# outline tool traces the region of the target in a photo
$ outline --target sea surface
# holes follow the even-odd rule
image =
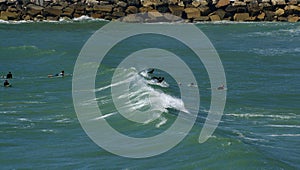
[[[190,55],[186,52],[187,64],[194,71],[200,93],[200,104],[198,116],[192,129],[183,140],[174,148],[160,155],[148,158],[132,159],[118,156],[107,151],[95,144],[85,132],[79,122],[73,105],[72,90],[73,70],[78,56],[82,48],[89,37],[108,22],[102,21],[85,20],[71,22],[9,23],[0,23],[0,75],[6,75],[9,71],[13,72],[12,88],[0,87],[0,169],[300,169],[300,28],[300,23],[200,23],[195,25],[204,32],[216,49],[222,62],[226,75],[227,100],[222,119],[212,137],[202,144],[198,144],[198,138],[210,106],[210,83],[202,63],[189,60]],[[160,39],[149,39],[139,39],[137,44],[124,43],[122,47],[113,49],[113,56],[108,56],[103,62],[97,73],[95,85],[95,100],[104,115],[95,119],[106,119],[118,132],[135,137],[145,137],[159,134],[169,128],[176,119],[179,111],[187,111],[178,91],[180,86],[171,76],[161,70],[155,70],[153,75],[165,77],[164,84],[158,84],[149,80],[150,74],[139,74],[136,68],[124,69],[117,77],[132,78],[133,82],[129,98],[133,101],[123,107],[131,111],[147,109],[150,100],[154,106],[153,112],[158,113],[143,123],[132,123],[121,116],[116,109],[110,93],[111,87],[116,85],[111,83],[111,77],[116,70],[117,63],[126,50],[155,41],[159,44]],[[63,69],[67,75],[63,78],[58,77],[48,78],[48,75],[59,73]],[[168,48],[176,48],[180,50],[170,42]],[[181,86],[188,86],[187,82],[182,82]],[[1,77],[1,85],[5,79]]]

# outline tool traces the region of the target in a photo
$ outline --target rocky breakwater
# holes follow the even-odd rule
[[[183,18],[190,22],[209,21],[219,21],[223,20],[234,21],[281,21],[296,22],[300,21],[300,0],[237,0],[233,1],[229,0],[150,0],[109,0],[101,1],[95,0],[43,0],[0,0],[0,20],[32,20],[36,21],[47,20],[56,21],[61,18],[68,19],[76,18],[82,16],[88,16],[94,18],[100,18],[110,20],[117,19],[131,14],[142,13],[148,13],[150,18],[161,17],[166,14],[170,15],[171,14]]]

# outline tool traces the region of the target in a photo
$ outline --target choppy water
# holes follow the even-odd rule
[[[216,24],[206,23],[197,25],[210,39],[217,50],[222,61],[226,73],[227,83],[227,102],[222,120],[214,134],[209,140],[202,144],[198,144],[197,140],[208,110],[210,101],[209,82],[201,64],[190,61],[191,68],[200,68],[196,73],[201,96],[201,105],[197,120],[192,130],[182,142],[171,150],[161,155],[144,159],[130,159],[117,156],[110,153],[97,146],[85,133],[80,125],[73,107],[72,94],[72,74],[76,59],[83,45],[91,35],[107,22],[101,21],[84,21],[71,23],[40,23],[0,24],[0,72],[3,76],[10,70],[15,77],[10,81],[14,87],[8,88],[0,87],[0,159],[1,169],[12,169],[27,168],[32,169],[50,168],[85,169],[89,168],[98,169],[253,169],[300,169],[300,163],[300,113],[299,102],[300,92],[299,88],[300,80],[300,23],[220,23]],[[130,96],[134,102],[126,105],[126,109],[131,110],[147,108],[147,102],[155,103],[154,111],[161,113],[158,119],[140,124],[126,121],[117,112],[109,94],[111,85],[110,80],[116,66],[114,62],[118,60],[118,56],[107,58],[97,75],[96,82],[96,101],[106,115],[97,119],[105,119],[118,130],[122,133],[137,137],[159,134],[172,125],[176,118],[178,111],[186,111],[178,92],[178,85],[171,77],[162,72],[155,72],[159,76],[165,76],[166,84],[159,86],[154,84],[139,75],[134,68],[125,71],[119,76],[134,77],[136,83],[132,87]],[[61,78],[48,78],[47,75],[57,73],[64,69],[68,76]],[[122,54],[124,49],[119,49],[114,54]],[[155,114],[153,119],[158,118]]]

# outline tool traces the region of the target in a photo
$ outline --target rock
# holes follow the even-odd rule
[[[266,16],[265,19],[267,21],[273,21],[274,19],[275,13],[272,11],[265,11]]]
[[[85,3],[90,4],[98,4],[98,1],[96,0],[86,0]]]
[[[156,6],[156,10],[161,13],[165,13],[170,12],[168,6],[169,5],[158,5],[160,6]]]
[[[57,16],[48,16],[47,15],[46,20],[51,21],[58,21],[59,19],[59,17]]]
[[[187,18],[190,19],[200,17],[200,12],[198,8],[185,8],[184,10],[187,15]]]
[[[161,13],[156,10],[151,10],[153,11],[148,12],[148,17],[152,19],[162,18],[163,16]]]
[[[290,5],[286,6],[284,9],[287,11],[293,12],[296,11],[300,12],[300,6]]]
[[[7,11],[10,12],[16,12],[19,11],[15,8],[17,7],[12,6],[8,6]]]
[[[246,21],[249,17],[249,13],[236,13],[234,16],[234,21]]]
[[[95,5],[94,7],[94,11],[108,12],[112,12],[113,8],[113,5]]]
[[[127,7],[127,3],[123,1],[119,1],[118,3],[117,1],[117,5],[121,7],[126,8]]]
[[[142,3],[142,4],[144,7],[155,6],[163,5],[164,3],[162,1],[158,0],[143,0]]]
[[[129,14],[131,15],[128,15],[123,18],[122,19],[123,22],[134,23],[140,23],[144,22],[144,19],[138,15],[133,14]]]
[[[275,13],[276,16],[280,16],[284,15],[285,11],[282,9],[280,8],[276,10]]]
[[[246,21],[256,21],[257,19],[257,17],[255,15],[254,17],[250,17],[245,20]]]
[[[104,17],[103,14],[96,13],[92,13],[91,16],[93,18],[103,18]]]
[[[127,0],[128,7],[129,6],[137,6],[137,7],[141,5],[140,0]]]
[[[34,19],[34,21],[43,21],[45,18],[41,15],[37,15]]]
[[[237,7],[236,13],[246,13],[247,12],[247,8],[245,7]]]
[[[64,9],[63,10],[63,11],[61,15],[62,16],[72,17],[72,16],[74,12],[74,8],[68,7]]]
[[[7,3],[7,0],[0,0],[0,3]]]
[[[271,0],[271,1],[274,6],[277,5],[286,5],[286,4],[285,0]]]
[[[26,15],[23,19],[26,21],[31,20],[33,19],[29,16],[31,15]]]
[[[15,20],[19,17],[19,13],[15,12],[1,11],[0,16],[1,19],[4,20]]]
[[[201,16],[199,17],[194,19],[194,21],[209,21],[210,19],[210,17],[208,16]]]
[[[262,3],[268,3],[272,0],[261,0]]]
[[[296,0],[289,0],[288,5],[297,5],[298,3],[298,1]]]
[[[259,5],[256,3],[254,3],[250,4],[252,3],[248,4],[248,8],[247,6],[248,11],[252,17],[253,16],[258,15],[261,10],[260,9]]]
[[[192,3],[193,7],[199,7],[201,4],[201,2],[199,1],[193,1]]]
[[[62,7],[60,6],[51,6],[53,7],[48,7],[44,8],[44,13],[47,15],[60,16],[62,13]]]
[[[260,20],[264,20],[265,16],[265,13],[263,12],[256,17]]]
[[[168,0],[168,4],[171,5],[175,5],[179,3],[181,1],[179,0]]]
[[[298,22],[300,19],[300,17],[298,16],[289,15],[287,19],[288,19],[288,22]]]
[[[184,10],[184,7],[175,5],[169,5],[169,9],[173,15],[181,17]]]
[[[6,11],[8,7],[7,6],[6,4],[0,4],[0,11]]]
[[[44,8],[43,7],[31,4],[30,4],[26,6],[27,14],[31,15],[32,16],[36,16],[36,15],[41,13],[41,12]]]
[[[240,1],[236,1],[231,5],[234,6],[246,6],[247,5],[246,2]]]
[[[271,5],[268,3],[260,3],[259,6],[261,9],[266,9],[267,10],[272,9],[272,5]]]
[[[154,9],[151,7],[141,7],[140,9],[139,7],[139,11],[142,13],[145,13],[150,11]]]
[[[209,3],[205,0],[200,0],[201,5],[203,6],[207,6],[208,4]]]
[[[238,7],[230,5],[226,7],[225,10],[226,12],[230,12],[231,13],[236,12],[236,11]]]
[[[163,14],[164,17],[167,21],[172,22],[178,21],[182,20],[182,18],[171,14],[170,13],[167,13]]]
[[[184,1],[180,1],[177,5],[183,7],[185,6],[183,2]]]
[[[124,17],[125,15],[125,13],[121,11],[114,11],[112,14],[112,16],[117,17]]]
[[[217,4],[215,6],[218,8],[226,6],[230,4],[230,0],[219,0]]]
[[[128,14],[134,14],[138,13],[138,8],[134,6],[128,6],[126,10],[124,11]]]
[[[278,21],[285,22],[287,22],[289,20],[285,17],[278,17]]]
[[[223,19],[226,14],[226,12],[222,9],[217,9],[219,10],[215,11],[215,15],[216,13],[220,18],[222,21]]]
[[[214,15],[209,16],[210,20],[213,21],[221,21],[220,17],[218,15],[214,14]]]
[[[200,11],[201,15],[205,16],[209,16],[207,15],[211,13],[211,12],[210,8],[207,6],[202,6],[202,5],[199,7],[198,8]]]

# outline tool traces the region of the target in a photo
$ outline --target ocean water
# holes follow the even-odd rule
[[[12,88],[0,87],[0,169],[39,169],[43,168],[52,169],[300,169],[300,99],[300,23],[204,23],[196,24],[208,37],[218,52],[226,74],[227,84],[227,100],[223,116],[219,125],[211,138],[202,144],[198,144],[198,138],[210,106],[210,83],[202,63],[187,59],[187,63],[194,70],[201,96],[200,110],[193,128],[184,139],[174,148],[160,155],[148,158],[136,159],[125,158],[113,154],[101,148],[92,141],[84,131],[79,122],[73,105],[72,94],[72,82],[74,65],[81,49],[90,36],[107,23],[106,21],[80,21],[78,22],[0,24],[0,75],[6,75],[10,70],[14,77],[11,81]],[[148,74],[139,75],[136,68],[124,69],[117,76],[126,80],[131,77],[134,81],[129,96],[133,102],[125,105],[124,109],[135,111],[149,109],[149,99],[154,107],[153,112],[157,113],[147,121],[143,123],[133,123],[123,118],[116,109],[110,93],[111,87],[116,85],[111,83],[111,78],[122,55],[132,48],[132,44],[123,43],[122,48],[114,48],[113,55],[106,58],[97,73],[95,85],[95,99],[104,116],[95,118],[107,120],[115,129],[124,134],[135,137],[145,137],[159,134],[169,128],[176,119],[179,110],[185,113],[186,109],[178,91],[179,86],[171,76],[160,70],[155,70],[154,75],[159,76],[164,76],[166,81],[162,84],[158,84],[147,79]],[[59,73],[63,69],[67,75],[63,78],[48,78],[47,75]],[[151,40],[159,42],[159,39],[139,39],[136,45],[141,46]],[[171,45],[168,48],[178,48]],[[158,44],[163,46],[167,44]]]

